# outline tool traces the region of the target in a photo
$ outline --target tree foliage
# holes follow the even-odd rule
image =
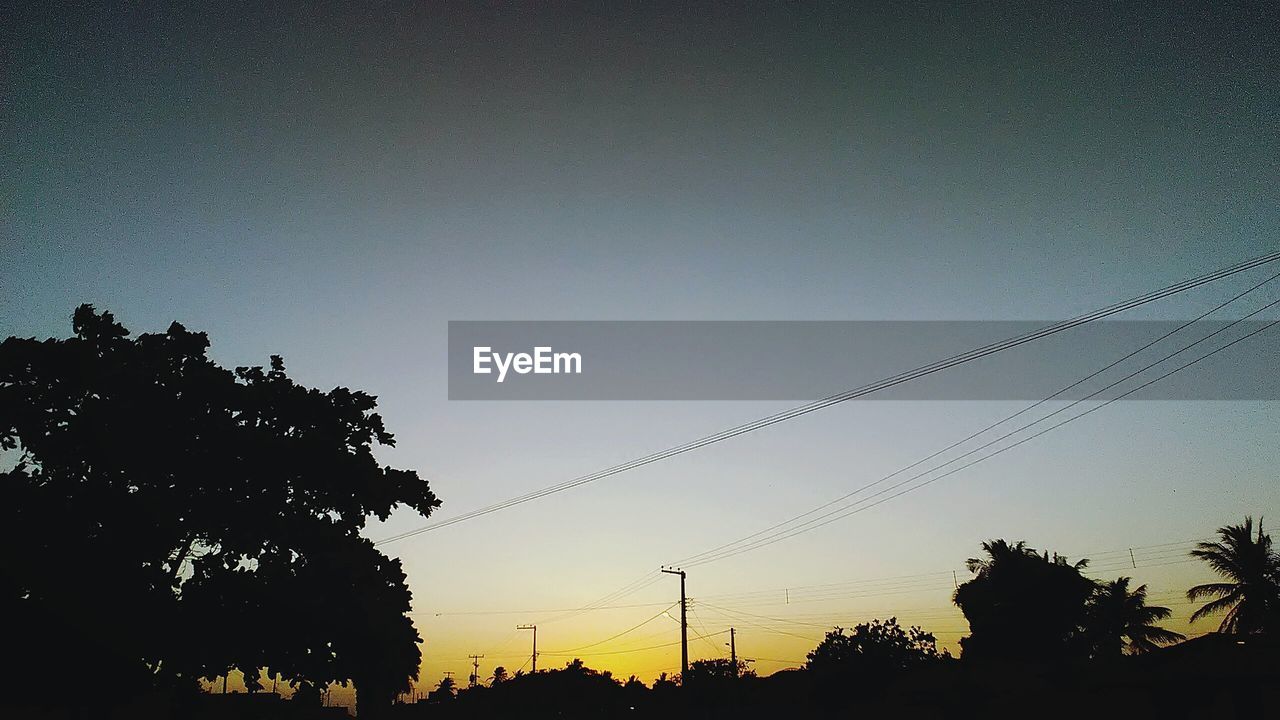
[[[360,534],[370,516],[384,519],[400,504],[429,515],[440,503],[418,474],[379,465],[373,445],[394,445],[370,395],[340,387],[324,392],[298,385],[287,376],[282,359],[272,356],[269,367],[222,368],[208,357],[209,338],[174,322],[165,333],[133,336],[109,314],[85,305],[74,313],[72,338],[41,340],[10,338],[0,344],[0,446],[11,461],[0,477],[6,500],[0,514],[4,615],[12,625],[5,652],[37,660],[23,679],[36,684],[66,648],[93,653],[116,668],[113,686],[125,675],[138,687],[241,670],[252,688],[263,670],[301,687],[353,681],[364,701],[387,702],[417,674],[419,636],[406,614],[411,599],[399,561],[387,558]]]
[[[705,685],[709,683],[717,684],[755,675],[754,671],[748,669],[746,662],[741,660],[736,661],[726,658],[710,658],[706,659],[695,660],[690,663],[688,672],[682,678],[682,682],[687,685]]]
[[[1187,596],[1190,601],[1211,600],[1195,611],[1191,617],[1192,622],[1214,615],[1224,614],[1219,630],[1224,633],[1243,634],[1280,631],[1280,555],[1273,549],[1271,537],[1263,531],[1261,517],[1255,534],[1252,517],[1246,517],[1242,524],[1225,526],[1218,530],[1219,540],[1215,542],[1202,542],[1191,552],[1192,556],[1203,561],[1224,578],[1224,582],[1202,584],[1188,589]]]
[[[829,631],[817,647],[807,655],[807,668],[819,672],[843,672],[898,671],[936,661],[942,658],[937,649],[935,637],[918,627],[902,628],[894,617],[884,621],[877,620],[857,625],[847,635],[844,628],[837,627]]]
[[[1185,640],[1183,635],[1158,626],[1157,622],[1168,618],[1172,614],[1168,607],[1147,605],[1147,585],[1142,585],[1133,590],[1129,589],[1130,578],[1122,577],[1113,581],[1098,583],[1087,604],[1085,622],[1082,635],[1087,643],[1091,657],[1116,657],[1125,653],[1138,654],[1154,651],[1161,646]]]
[[[1182,635],[1157,625],[1172,614],[1166,607],[1148,605],[1146,585],[1130,590],[1131,578],[1123,577],[1107,582],[1096,582],[1082,575],[1088,560],[1071,563],[1058,554],[1040,553],[1021,542],[995,540],[982,544],[987,557],[970,559],[966,564],[976,577],[958,588],[954,597],[970,623],[971,635],[960,640],[965,659],[1012,661],[1047,661],[1089,657],[1109,657],[1147,652],[1184,639]]]
[[[993,659],[1015,661],[1060,659],[1086,651],[1077,639],[1086,620],[1086,605],[1094,590],[1094,583],[1080,573],[1088,561],[1071,564],[1062,556],[1038,553],[1021,541],[1011,544],[1001,539],[982,543],[986,557],[967,560],[967,567],[976,576],[956,589],[954,599],[970,625],[971,634],[960,641],[964,658],[971,660]]]
[[[672,691],[680,686],[679,676],[670,676],[665,672],[661,672],[658,677],[654,680],[652,687],[654,691],[659,693]]]

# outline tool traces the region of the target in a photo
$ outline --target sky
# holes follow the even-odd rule
[[[446,518],[787,408],[758,402],[448,402],[445,379],[448,320],[1060,320],[1280,248],[1277,13],[1274,4],[1132,3],[1102,6],[994,3],[727,4],[237,3],[118,6],[16,3],[6,21],[0,327],[5,336],[65,336],[79,302],[111,310],[133,332],[162,331],[174,319],[211,335],[213,357],[226,366],[260,364],[279,353],[299,383],[369,390],[399,443],[379,458],[428,477]],[[1181,546],[1247,514],[1276,516],[1279,413],[1275,402],[1121,402],[979,466],[787,542],[689,570],[697,630],[738,629],[738,648],[763,674],[797,664],[827,626],[892,615],[924,625],[951,649],[965,627],[949,603],[952,575],[990,537],[1018,539],[1120,572],[1129,547],[1142,567],[1125,570],[1171,601],[1206,572],[1182,561]],[[679,669],[678,625],[659,613],[679,595],[671,575],[607,605],[636,605],[560,617],[658,568],[785,520],[923,457],[1026,405],[990,402],[854,402],[499,513],[382,547],[405,562],[424,648],[423,686],[469,670],[467,654],[485,653],[480,672],[519,667],[531,639],[514,626],[538,621],[540,650],[578,649],[589,665],[645,678]],[[1266,278],[1265,267],[1125,316],[1187,319]],[[376,540],[424,523],[402,513],[366,532]],[[694,658],[722,651],[720,636],[690,644]],[[847,582],[834,599],[804,587]],[[547,653],[540,668],[569,659]]]

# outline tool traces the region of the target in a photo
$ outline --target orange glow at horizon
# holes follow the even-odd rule
[[[459,688],[466,687],[471,670],[468,654],[482,654],[480,680],[486,682],[500,665],[510,674],[531,669],[531,634],[515,630],[519,614],[539,619],[539,670],[559,669],[575,658],[624,682],[632,674],[649,685],[663,672],[670,676],[680,674],[678,600],[654,599],[624,599],[616,606],[581,612],[551,607],[542,614],[510,612],[496,605],[464,611],[415,612],[413,616],[423,638],[423,659],[413,692],[425,695],[451,670]],[[728,627],[736,628],[737,652],[759,676],[804,665],[805,657],[830,629],[894,616],[903,627],[918,626],[936,636],[939,648],[959,657],[959,639],[969,632],[962,614],[950,601],[954,583],[950,570],[834,583],[821,587],[746,591],[690,597],[689,660],[729,657]],[[1125,576],[1149,587],[1148,603],[1169,607],[1174,614],[1160,625],[1192,637],[1218,628],[1214,618],[1189,626],[1188,618],[1198,604],[1185,600],[1185,588],[1217,578],[1206,566],[1185,556],[1189,543],[1163,548],[1138,549],[1132,562],[1126,549],[1097,554],[1086,573],[1097,580]],[[354,687],[333,686],[329,702],[350,707],[354,705]],[[241,675],[233,671],[227,686],[230,692],[245,692]],[[221,692],[219,681],[202,683],[209,692]],[[961,584],[968,578],[964,570],[957,570],[955,577]],[[278,689],[286,698],[292,692],[283,682]],[[264,677],[263,686],[270,691],[272,681]]]

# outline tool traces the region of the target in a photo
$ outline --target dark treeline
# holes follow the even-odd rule
[[[659,679],[650,689],[632,677],[624,682],[572,660],[565,668],[510,678],[500,670],[488,686],[455,691],[449,683],[418,704],[396,707],[398,717],[484,718],[517,715],[540,717],[770,717],[798,712],[823,716],[986,717],[1082,717],[1124,715],[1143,717],[1266,717],[1280,708],[1280,562],[1267,534],[1248,517],[1242,524],[1220,528],[1218,541],[1198,544],[1192,553],[1222,574],[1222,581],[1190,588],[1188,598],[1213,599],[1193,613],[1195,620],[1221,612],[1220,630],[1191,640],[1156,624],[1170,616],[1170,609],[1146,603],[1146,586],[1132,587],[1130,577],[1098,582],[1081,573],[1088,564],[999,539],[983,544],[984,556],[967,561],[973,577],[958,588],[953,597],[971,627],[958,659],[938,650],[935,637],[920,627],[903,628],[893,618],[833,629],[808,655],[804,668],[762,678],[723,659],[692,662],[688,678]]]
[[[334,684],[354,685],[360,717],[434,718],[773,717],[781,715],[947,717],[1088,717],[1123,713],[1140,717],[1267,717],[1280,709],[1280,559],[1259,519],[1226,526],[1191,552],[1221,577],[1186,593],[1198,606],[1191,619],[1217,619],[1219,631],[1189,640],[1161,625],[1171,611],[1147,602],[1146,588],[1125,577],[1098,582],[1084,575],[1087,564],[1004,539],[985,542],[953,597],[971,629],[953,658],[925,628],[900,626],[894,617],[830,630],[799,669],[761,677],[722,658],[693,662],[686,677],[662,677],[650,685],[571,661],[564,667],[528,674],[497,669],[490,682],[463,690],[446,681],[420,702],[400,702],[418,676],[421,640],[408,614],[412,600],[402,568],[360,534],[369,517],[384,518],[400,504],[429,515],[440,503],[417,473],[378,465],[372,446],[393,444],[370,395],[340,387],[325,393],[294,384],[277,357],[266,367],[220,368],[207,357],[208,339],[175,323],[164,333],[132,336],[109,315],[85,305],[75,312],[72,338],[41,341],[9,337],[0,346],[0,610],[6,691],[0,699],[2,716],[28,718],[319,718],[346,712],[322,706],[322,690]],[[242,672],[250,694],[205,694],[200,686]],[[262,686],[265,677],[287,689],[288,701]]]
[[[1266,638],[1252,638],[1243,645],[1224,635],[1211,634],[1155,653],[1103,661],[1037,665],[945,659],[903,667],[895,667],[791,670],[763,677],[720,678],[713,682],[659,682],[649,688],[636,681],[621,681],[575,663],[565,668],[520,677],[495,686],[462,690],[454,697],[392,707],[394,718],[604,718],[617,717],[656,718],[896,717],[917,718],[987,717],[1002,718],[1191,717],[1252,718],[1273,716],[1280,673],[1275,663],[1280,647]]]

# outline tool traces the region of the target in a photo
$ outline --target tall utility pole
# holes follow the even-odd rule
[[[473,654],[468,656],[473,662],[473,672],[470,679],[470,687],[474,687],[479,683],[478,675],[479,659],[485,658],[483,654],[477,655]]]
[[[689,666],[688,655],[687,618],[686,575],[685,571],[678,569],[668,569],[664,568],[660,571],[664,573],[677,575],[680,577],[681,587],[680,605],[681,607],[681,643],[682,665],[682,681],[686,678]]]
[[[537,673],[537,658],[538,654],[537,649],[537,627],[535,623],[531,625],[518,625],[516,629],[519,630],[532,630],[533,634],[532,668],[532,672]]]
[[[735,675],[737,675],[738,670],[736,650],[736,629],[731,627],[730,630],[731,640],[729,644],[731,651],[731,660]]]

